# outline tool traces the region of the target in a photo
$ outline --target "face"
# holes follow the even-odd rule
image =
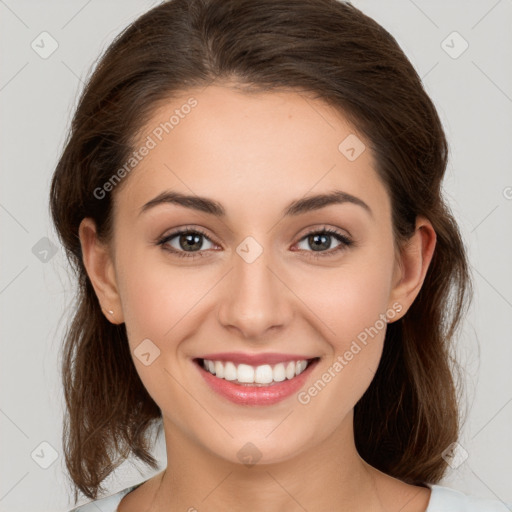
[[[165,428],[181,433],[197,445],[225,460],[240,462],[240,449],[250,442],[258,448],[261,464],[287,460],[351,425],[353,407],[370,384],[380,360],[386,327],[385,316],[392,322],[402,316],[412,300],[395,287],[400,275],[393,241],[390,198],[375,171],[375,163],[368,144],[340,114],[322,102],[298,93],[262,93],[249,95],[228,87],[212,86],[200,91],[195,89],[159,108],[141,133],[137,149],[146,144],[149,149],[115,194],[112,274],[113,292],[104,302],[117,300],[116,321],[125,322],[134,363],[142,382],[163,413]],[[204,373],[195,359],[221,352],[247,356],[289,354],[296,360],[318,358],[300,376],[280,382],[285,396],[261,392],[228,398],[233,382],[221,392],[207,382],[225,380]],[[225,214],[192,207],[193,201],[148,203],[168,191],[212,200]],[[287,213],[288,206],[311,197],[336,191],[351,195],[353,201],[317,203]],[[161,128],[174,115],[172,130]]]

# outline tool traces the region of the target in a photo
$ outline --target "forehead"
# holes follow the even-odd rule
[[[152,147],[134,168],[118,201],[136,209],[166,188],[218,199],[226,198],[232,206],[257,205],[258,200],[272,200],[280,205],[307,194],[320,193],[335,188],[360,197],[364,196],[366,202],[386,202],[385,191],[374,169],[373,155],[363,138],[340,112],[322,101],[302,92],[281,92],[247,93],[225,86],[210,86],[204,89],[192,89],[160,105],[140,132],[135,149],[145,146]]]

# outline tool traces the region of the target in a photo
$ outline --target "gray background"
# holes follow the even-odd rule
[[[154,1],[70,0],[54,1],[0,0],[0,35],[2,46],[0,74],[1,146],[0,220],[2,232],[0,288],[1,313],[1,362],[0,427],[1,434],[0,511],[65,511],[72,507],[65,480],[61,445],[62,397],[58,361],[64,327],[70,316],[74,285],[55,233],[50,224],[47,205],[49,184],[83,82],[100,54],[126,25],[158,2]],[[475,298],[458,343],[458,354],[466,370],[469,416],[459,441],[468,458],[461,460],[462,448],[457,448],[453,466],[443,484],[476,495],[512,501],[512,438],[512,378],[510,368],[512,357],[512,227],[512,30],[512,0],[445,1],[396,0],[387,2],[356,0],[352,3],[390,30],[416,67],[443,120],[451,149],[444,191],[462,230],[468,249],[475,282]],[[111,493],[151,476],[127,463],[106,482]],[[45,59],[31,47],[33,40],[39,52],[51,49],[49,36],[39,36],[46,30],[58,44],[56,51]],[[165,468],[165,446],[160,438],[155,453]]]

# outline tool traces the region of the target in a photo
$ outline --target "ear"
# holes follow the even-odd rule
[[[103,312],[108,320],[115,324],[119,324],[124,322],[121,305],[120,297],[118,290],[114,266],[109,248],[98,240],[96,232],[96,228],[94,220],[90,218],[84,218],[81,222],[79,228],[79,236],[82,250],[83,262],[90,280],[94,288]],[[113,310],[113,314],[108,312]]]
[[[423,217],[417,216],[415,232],[410,239],[401,248],[395,262],[392,287],[389,300],[389,304],[399,303],[402,307],[401,312],[388,323],[395,321],[404,316],[416,298],[423,284],[424,279],[433,256],[437,238],[434,230],[429,220]]]

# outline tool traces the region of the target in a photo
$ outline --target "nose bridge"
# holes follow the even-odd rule
[[[225,326],[229,325],[237,327],[246,337],[257,337],[264,334],[269,328],[284,324],[288,320],[286,316],[290,306],[286,304],[286,287],[276,275],[275,260],[272,250],[252,236],[248,236],[236,247],[232,262],[234,268],[230,274],[229,283],[224,290],[224,295],[221,300],[219,315],[220,320]],[[265,244],[269,241],[265,238]]]

